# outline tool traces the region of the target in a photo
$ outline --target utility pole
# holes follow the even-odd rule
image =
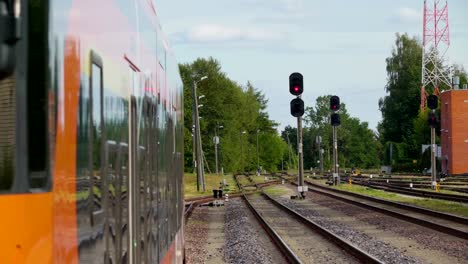
[[[200,186],[203,192],[205,192],[204,169],[202,153],[202,145],[200,129],[198,105],[197,86],[197,81],[193,80],[193,104],[194,116],[193,114],[195,129],[196,152],[196,162],[197,184],[197,191],[200,191]],[[201,81],[207,78],[207,76],[203,76],[199,81]]]
[[[256,149],[257,153],[257,170],[258,172],[260,168],[259,161],[259,129],[257,129],[257,139],[256,137],[257,141],[256,139],[257,147]]]
[[[323,149],[321,148],[322,138],[321,136],[317,136],[316,138],[316,142],[318,145],[318,150],[319,154],[320,170],[321,175],[323,175]]]
[[[288,157],[289,161],[288,168],[289,170],[292,163],[291,158],[291,146],[289,137],[289,133],[287,132],[286,132],[288,144]]]
[[[219,173],[218,167],[219,169],[218,162],[218,146],[220,142],[219,131],[220,128],[223,128],[223,126],[219,126],[219,124],[218,122],[215,128],[215,135],[213,139],[213,140],[215,147],[215,169],[217,176]]]
[[[201,182],[198,177],[197,163],[197,142],[195,128],[195,112],[194,108],[195,104],[193,102],[193,110],[192,115],[193,119],[192,134],[192,157],[194,169],[194,172],[197,176],[197,191],[201,190],[200,189],[200,182]]]
[[[246,131],[241,131],[240,134],[240,139],[241,155],[241,172],[245,171],[244,170],[244,166],[243,151],[243,144],[242,135],[246,133]]]
[[[322,147],[320,150],[320,169],[321,175],[324,175],[324,160],[323,158],[324,150]]]
[[[215,131],[215,137],[213,139],[214,144],[215,148],[215,172],[218,176],[218,144],[219,140],[216,133],[216,128]]]

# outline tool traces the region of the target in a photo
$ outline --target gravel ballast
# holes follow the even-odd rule
[[[378,240],[364,233],[351,229],[350,227],[343,224],[334,222],[315,211],[305,207],[304,205],[299,204],[295,201],[283,198],[275,198],[279,201],[290,208],[298,212],[309,219],[315,222],[337,235],[348,240],[358,246],[369,254],[386,263],[423,263],[423,262],[413,257],[407,256],[396,248],[384,242]]]
[[[229,263],[263,263],[267,264],[272,263],[285,263],[285,261],[260,225],[256,222],[256,218],[252,215],[244,201],[241,199],[232,199],[226,204],[225,227],[225,237],[226,241],[225,248],[225,260]]]

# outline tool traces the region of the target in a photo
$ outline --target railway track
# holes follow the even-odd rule
[[[450,235],[459,237],[468,241],[468,218],[440,212],[400,203],[390,201],[358,194],[330,188],[306,181],[309,187],[309,192],[314,192],[339,200],[388,215],[394,217],[439,231]]]
[[[209,203],[222,198],[215,198],[212,196],[203,196],[201,197],[197,197],[193,198],[185,199],[185,207],[184,214],[185,222],[190,217],[194,209],[198,206],[202,204]],[[235,197],[239,197],[243,194],[239,193],[233,193],[228,197],[233,198]]]
[[[319,262],[351,263],[355,262],[370,263],[383,263],[350,242],[334,234],[330,231],[277,201],[262,191],[260,195],[242,195],[248,207],[286,259],[291,263],[303,263],[303,261],[313,259]],[[237,178],[235,178],[239,188],[242,190]],[[262,184],[259,188],[266,186]]]
[[[291,263],[299,263],[312,257],[319,262],[335,262],[352,263],[353,261],[365,263],[383,263],[377,259],[350,242],[334,234],[330,231],[318,224],[310,220],[279,202],[262,192],[262,194],[256,196],[244,197],[249,207],[265,229]]]
[[[447,194],[428,191],[422,190],[413,189],[399,186],[396,186],[392,184],[372,182],[358,181],[353,181],[354,184],[365,186],[386,191],[404,194],[415,196],[446,200],[450,201],[468,203],[468,196],[464,195]]]

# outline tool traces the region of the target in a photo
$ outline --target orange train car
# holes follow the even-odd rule
[[[183,89],[177,63],[161,28],[153,0],[0,0],[0,259],[0,263],[183,263]]]

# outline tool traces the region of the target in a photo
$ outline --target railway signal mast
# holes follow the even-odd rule
[[[303,163],[303,154],[302,131],[302,116],[304,113],[304,103],[301,97],[303,90],[303,78],[302,74],[296,72],[289,75],[289,89],[291,94],[297,97],[291,101],[290,105],[291,109],[291,116],[297,117],[298,127],[298,152],[299,164],[298,187],[299,197],[304,199],[305,195],[304,192],[306,192],[308,188],[304,186]]]
[[[330,99],[330,109],[332,112],[331,117],[331,121],[333,137],[333,181],[334,185],[340,185],[338,158],[337,137],[337,128],[335,128],[341,124],[340,117],[340,116],[337,112],[340,108],[340,98],[337,96],[332,96]]]
[[[443,6],[440,0],[429,0],[434,4],[428,4],[428,0],[424,0],[423,28],[423,45],[422,68],[421,104],[421,110],[425,109],[427,101],[427,93],[426,89],[431,85],[433,88],[433,94],[440,96],[440,85],[445,85],[452,89],[450,78],[451,73],[444,68],[444,64],[447,60],[446,56],[450,45],[450,37],[448,11],[448,5],[447,0]]]
[[[438,124],[438,120],[436,115],[435,110],[438,106],[438,97],[435,95],[430,95],[428,98],[428,103],[427,101],[428,106],[431,110],[428,117],[428,123],[431,128],[431,174],[432,188],[435,189],[436,187],[436,156],[437,146],[435,142],[436,135],[435,132],[435,128]]]

